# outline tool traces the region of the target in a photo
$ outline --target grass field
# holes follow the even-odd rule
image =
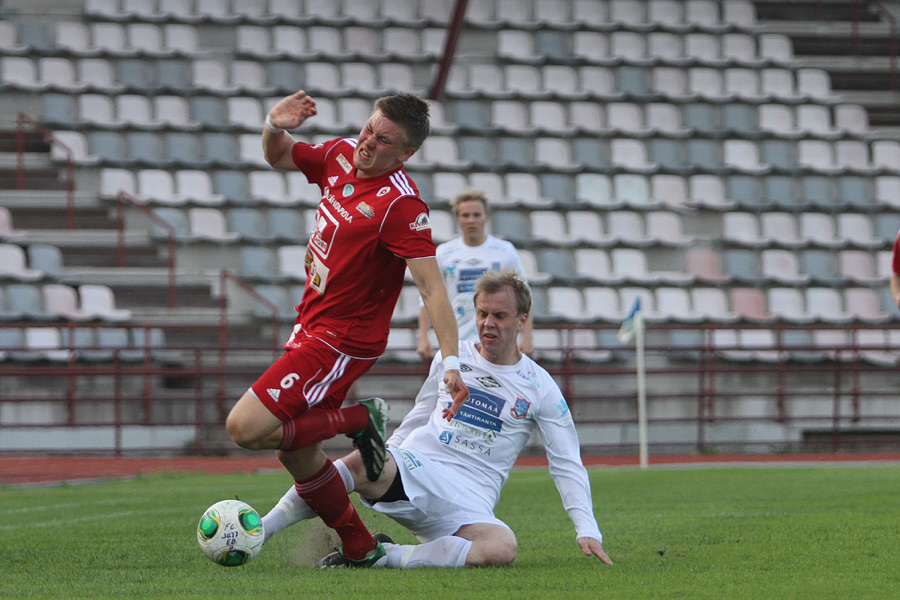
[[[218,500],[238,495],[264,513],[280,498],[288,483],[285,474],[200,475],[176,473],[90,484],[41,488],[0,487],[3,521],[0,525],[0,598],[327,598],[581,598],[632,599],[675,598],[698,599],[892,599],[900,596],[897,555],[900,544],[900,466],[669,469],[665,470],[591,470],[596,513],[605,537],[604,547],[616,564],[610,568],[579,554],[572,529],[547,470],[515,471],[496,511],[519,534],[519,556],[514,566],[505,569],[385,571],[314,570],[308,566],[330,549],[329,532],[316,522],[301,523],[276,537],[256,560],[244,567],[225,569],[206,560],[195,542],[195,525],[204,508]],[[413,543],[413,537],[390,520],[362,508],[363,518],[372,530],[384,530],[400,542]]]

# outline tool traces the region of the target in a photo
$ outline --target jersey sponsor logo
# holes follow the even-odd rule
[[[486,434],[482,440],[469,438],[459,433],[455,433],[448,431],[443,431],[439,437],[440,442],[455,450],[469,454],[477,453],[491,456],[491,449],[490,444],[494,441],[495,437],[488,438]]]
[[[519,397],[518,396],[510,412],[514,419],[522,419],[526,417],[532,403],[523,398]]]
[[[427,213],[424,212],[419,214],[416,218],[414,222],[409,225],[410,229],[416,231],[430,230],[431,228],[430,222]]]
[[[484,430],[501,431],[503,426],[501,415],[502,408],[505,404],[504,399],[489,393],[471,388],[469,397],[454,418],[462,422]]]
[[[364,201],[361,201],[356,207],[357,210],[367,218],[374,218],[375,214],[374,209]]]
[[[332,176],[328,177],[328,182],[330,186],[333,186],[336,182],[338,180],[338,176]]]
[[[350,214],[350,211],[343,207],[338,199],[330,192],[329,188],[325,188],[325,195],[321,197],[323,201],[328,203],[340,217],[349,223],[353,223],[353,215]],[[330,211],[322,210],[322,205],[319,204],[319,213],[327,213]]]
[[[272,388],[268,388],[267,392],[274,402],[278,403],[279,401],[281,391],[280,389]]]
[[[458,281],[456,285],[457,292],[461,294],[474,293],[477,280],[488,270],[485,268],[461,268],[459,270]]]
[[[327,258],[339,225],[339,220],[326,209],[324,205],[320,205],[318,213],[316,216],[316,228],[313,232],[308,246],[320,254],[323,258]]]
[[[540,384],[534,371],[529,369],[527,372],[520,370],[515,371],[517,376],[518,376],[527,382],[539,388],[540,388]]]
[[[308,251],[306,257],[306,266],[308,273],[308,282],[311,288],[321,295],[324,295],[330,270],[322,261],[315,252]]]
[[[558,412],[557,422],[562,425],[566,425],[573,420],[568,406],[564,398],[561,397],[556,401],[555,406]]]
[[[485,268],[468,268],[464,269],[460,269],[459,273],[459,277],[460,281],[476,281],[488,270]]]
[[[466,364],[462,363],[460,366],[460,371],[463,372],[470,372],[473,370],[472,367]]]
[[[410,452],[406,450],[400,450],[399,453],[403,460],[408,470],[412,471],[422,467],[422,463]]]
[[[343,198],[344,197],[348,197],[353,194],[354,190],[354,186],[348,183],[344,187],[342,191]]]
[[[390,192],[391,188],[389,186],[385,186],[380,189],[379,190],[376,195],[378,196],[376,197],[381,197],[385,195]]]
[[[486,387],[491,388],[499,388],[503,387],[501,383],[491,376],[486,376],[484,377],[475,377],[479,382]]]
[[[339,164],[344,171],[344,172],[349,174],[353,168],[349,161],[345,158],[343,154],[338,154],[337,159],[336,159]]]

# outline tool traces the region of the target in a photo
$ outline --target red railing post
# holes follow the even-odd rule
[[[447,31],[444,50],[438,70],[429,93],[429,98],[438,102],[443,101],[446,81],[449,75],[449,71],[453,63],[457,43],[463,25],[467,4],[467,0],[457,0],[452,19]]]
[[[58,147],[66,154],[67,229],[75,228],[74,218],[74,196],[75,186],[74,163],[74,155],[71,149],[57,138],[52,132],[46,129],[33,119],[23,113],[19,113],[17,117],[17,186],[19,190],[25,189],[25,166],[24,156],[25,152],[24,125],[28,124],[45,140]]]
[[[900,31],[898,31],[898,21],[894,14],[886,9],[879,0],[869,0],[868,4],[874,6],[878,11],[882,17],[886,19],[889,24],[889,49],[890,71],[889,75],[890,87],[893,91],[898,91],[898,77],[897,66],[898,44],[898,37],[900,37]],[[856,27],[855,21],[853,26]]]
[[[24,156],[25,152],[24,131],[24,123],[23,114],[20,113],[17,118],[16,136],[17,146],[17,189],[22,191],[25,187],[25,163]]]

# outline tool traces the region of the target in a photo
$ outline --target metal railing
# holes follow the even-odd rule
[[[898,397],[900,346],[887,342],[863,344],[860,332],[882,330],[900,334],[900,324],[883,326],[765,327],[775,334],[775,343],[767,346],[717,343],[716,330],[747,332],[763,326],[650,326],[646,348],[651,451],[764,451],[807,450],[814,442],[831,450],[900,440],[900,404]],[[52,438],[84,428],[113,432],[114,440],[88,449],[108,453],[196,453],[237,451],[224,434],[226,410],[272,362],[273,346],[209,347],[170,345],[164,348],[114,348],[106,360],[86,360],[92,348],[75,345],[73,336],[63,336],[63,357],[38,357],[46,349],[0,346],[0,405],[15,405],[17,410],[0,411],[0,451],[29,451],[26,445],[12,448],[1,441],[17,430],[46,431]],[[611,342],[581,348],[572,344],[576,332],[588,331],[611,340],[615,325],[538,326],[560,335],[561,344],[536,348],[538,358],[564,390],[587,452],[606,454],[635,453],[636,402],[634,348]],[[370,395],[373,389],[398,407],[409,407],[428,370],[428,364],[396,357],[414,355],[414,348],[393,348],[357,384],[350,397]],[[783,333],[805,331],[839,331],[846,336],[846,344],[789,344]],[[178,441],[144,445],[132,438],[135,430],[181,431]],[[670,334],[681,331],[696,335],[692,344],[672,344]],[[36,326],[32,323],[0,323],[0,330]],[[74,327],[124,327],[78,323]]]
[[[19,113],[16,120],[17,158],[17,189],[22,190],[26,189],[25,140],[25,126],[32,128],[45,140],[61,149],[66,156],[66,194],[67,214],[66,225],[69,230],[75,228],[74,207],[75,176],[74,169],[74,156],[72,150],[55,136],[52,132],[42,126],[36,121],[24,113]]]
[[[174,227],[150,208],[126,192],[121,190],[116,194],[117,260],[117,267],[126,267],[127,246],[125,242],[125,211],[126,205],[135,208],[159,226],[166,231],[168,252],[167,262],[168,278],[168,306],[173,309],[176,305],[176,266],[177,244],[176,231]]]
[[[880,17],[887,21],[889,28],[889,65],[890,89],[894,91],[898,91],[898,69],[897,65],[898,45],[898,38],[900,38],[900,29],[898,29],[898,19],[878,0],[866,0],[865,4],[874,8]],[[855,53],[858,57],[860,53],[859,44],[859,20],[860,0],[855,0],[854,5],[853,36]]]

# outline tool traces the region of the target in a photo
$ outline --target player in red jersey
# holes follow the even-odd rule
[[[319,445],[337,434],[348,434],[366,459],[367,477],[376,480],[384,466],[384,402],[374,398],[346,408],[341,406],[351,385],[373,365],[386,346],[391,316],[402,287],[405,269],[409,269],[428,310],[448,368],[444,383],[455,400],[446,417],[450,419],[469,394],[459,372],[457,326],[436,260],[426,206],[402,166],[422,144],[429,133],[428,104],[414,95],[400,94],[379,99],[372,114],[357,138],[342,138],[314,145],[297,142],[284,130],[298,127],[316,112],[315,101],[301,90],[279,101],[268,113],[261,141],[267,162],[277,169],[302,171],[323,192],[306,255],[307,281],[292,336],[285,345],[285,354],[270,367],[239,400],[227,418],[226,427],[237,445],[252,450],[272,449],[293,477],[298,493],[341,538],[344,556],[362,566],[382,560],[385,551],[363,525],[348,496],[340,476]]]

